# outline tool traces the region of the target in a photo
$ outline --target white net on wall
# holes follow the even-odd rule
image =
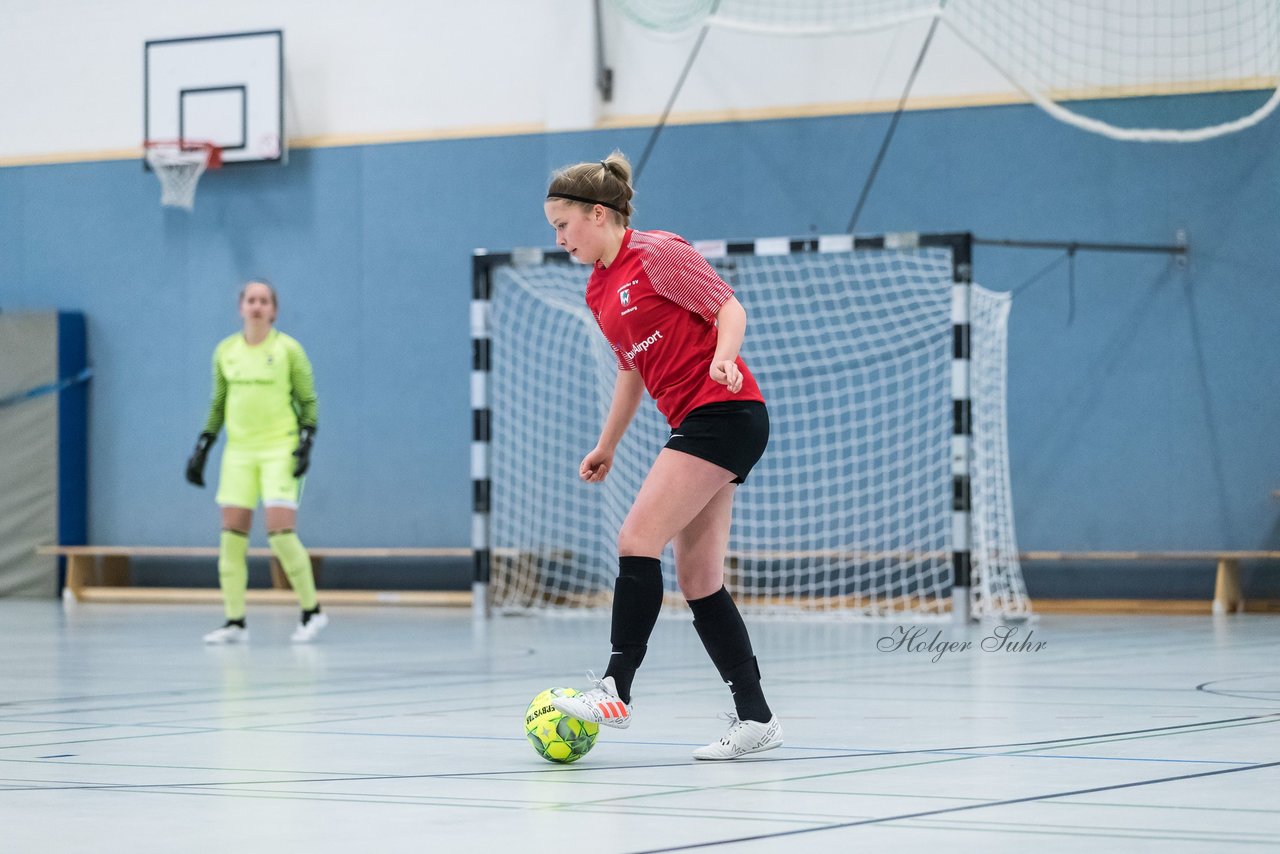
[[[766,613],[930,617],[948,612],[952,582],[951,391],[951,256],[948,249],[735,256],[715,262],[747,308],[750,323],[742,355],[758,378],[769,405],[773,433],[765,456],[737,493],[726,582],[744,609]],[[578,462],[594,443],[608,410],[617,364],[582,299],[587,270],[561,262],[499,268],[494,279],[491,326],[493,604],[499,609],[608,607],[616,574],[616,532],[669,428],[647,399],[618,450],[613,470],[605,484],[583,484],[577,477]],[[1028,611],[1018,567],[1012,525],[1001,401],[974,400],[977,425],[998,434],[984,439],[975,476],[1000,482],[974,491],[981,500],[1004,502],[1004,507],[974,510],[975,523],[1009,527],[974,536],[986,549],[975,556],[974,608],[979,616]],[[1004,321],[982,324],[982,334],[996,335],[973,366],[999,375],[974,385],[985,394],[1003,391]],[[667,590],[676,593],[671,550],[663,559]],[[974,302],[1008,304],[975,286]]]
[[[1280,72],[1280,5],[1271,0],[1071,0],[1057,3],[1045,0],[962,0],[947,5],[943,20],[1038,105],[1063,122],[1116,139],[1134,141],[1195,142],[1250,127],[1272,112],[1280,100],[1276,87]],[[1242,115],[1228,117],[1214,114],[1208,105],[1192,110],[1184,103],[1168,104],[1161,126],[1137,126],[1124,102],[1081,105],[1081,101],[1242,89],[1271,89],[1271,95]]]
[[[1280,105],[1280,5],[1273,0],[947,0],[795,0],[786,4],[759,0],[613,0],[630,19],[655,30],[676,31],[703,24],[782,35],[815,35],[872,30],[936,16],[1029,98],[1060,121],[1122,141],[1196,142],[1256,125]],[[1143,96],[1263,89],[1253,103],[1239,102],[1237,115],[1221,115],[1208,105],[1170,104],[1158,126],[1138,125],[1129,106],[1105,101]],[[1150,107],[1141,114],[1150,120]]]
[[[782,3],[765,0],[692,0],[613,0],[614,5],[628,17],[643,26],[657,30],[675,32],[706,24],[744,30],[790,35],[813,35],[874,29],[937,15],[939,0],[792,0]]]

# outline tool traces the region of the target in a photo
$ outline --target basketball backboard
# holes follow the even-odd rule
[[[210,141],[222,149],[222,164],[283,162],[286,155],[283,100],[283,31],[275,30],[146,41],[144,55],[144,140]]]

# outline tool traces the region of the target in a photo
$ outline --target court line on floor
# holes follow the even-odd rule
[[[890,756],[950,756],[914,764],[921,765],[985,758],[998,758],[1006,754],[967,752],[1015,747],[1041,749],[1046,745],[1065,742],[1091,743],[1089,739],[1109,739],[1117,736],[1158,737],[1172,730],[1193,731],[1268,723],[1267,718],[1280,719],[1280,713],[1267,715],[1144,729],[1041,741],[945,748],[926,748],[898,751],[875,751],[849,752],[820,756],[784,757],[762,757],[745,761],[755,765],[773,765],[803,761]],[[31,787],[43,789],[136,789],[217,787],[231,785],[268,785],[276,783],[305,783],[452,778],[478,778],[524,775],[568,774],[576,777],[588,773],[627,770],[688,767],[699,764],[694,759],[680,762],[594,766],[560,766],[537,769],[514,769],[472,772],[447,772],[411,775],[335,773],[302,779],[254,781],[204,781],[188,783],[146,784],[71,784],[61,787]],[[842,775],[910,766],[897,765],[832,772],[788,779],[810,779],[817,777]],[[106,741],[150,737],[141,735],[101,740]],[[1256,766],[1245,766],[1229,770],[1245,770]],[[0,760],[4,761],[29,762],[34,760]],[[458,738],[490,738],[484,736]],[[1223,773],[1216,770],[1205,774]],[[58,763],[64,765],[81,763]]]
[[[1147,786],[1276,767],[1280,767],[1280,760],[1238,768],[1233,768],[1103,786],[971,804],[827,825],[822,827],[796,829],[765,834],[737,837],[678,846],[637,850],[632,854],[658,854],[758,841],[900,821],[1006,806]]]

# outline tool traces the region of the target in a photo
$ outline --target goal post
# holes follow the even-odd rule
[[[972,282],[972,236],[966,233],[898,234],[698,242],[694,244],[734,289],[749,315],[742,355],[759,381],[772,417],[770,447],[736,496],[725,582],[743,609],[756,614],[925,619],[1026,616],[1030,611],[1017,558],[1005,431],[1006,338],[1010,299]],[[620,444],[610,476],[603,484],[584,484],[576,477],[579,460],[595,443],[611,399],[618,364],[582,298],[590,270],[557,251],[478,252],[473,256],[472,349],[474,591],[477,613],[523,611],[586,613],[609,609],[616,570],[616,532],[670,428],[646,400]],[[668,598],[679,602],[671,548],[662,557]]]

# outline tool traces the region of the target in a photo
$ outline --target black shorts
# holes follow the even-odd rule
[[[764,452],[769,436],[769,420],[766,406],[760,401],[727,401],[703,405],[690,412],[679,426],[674,429],[665,447],[695,456],[728,470],[736,475],[732,483],[742,483]]]

